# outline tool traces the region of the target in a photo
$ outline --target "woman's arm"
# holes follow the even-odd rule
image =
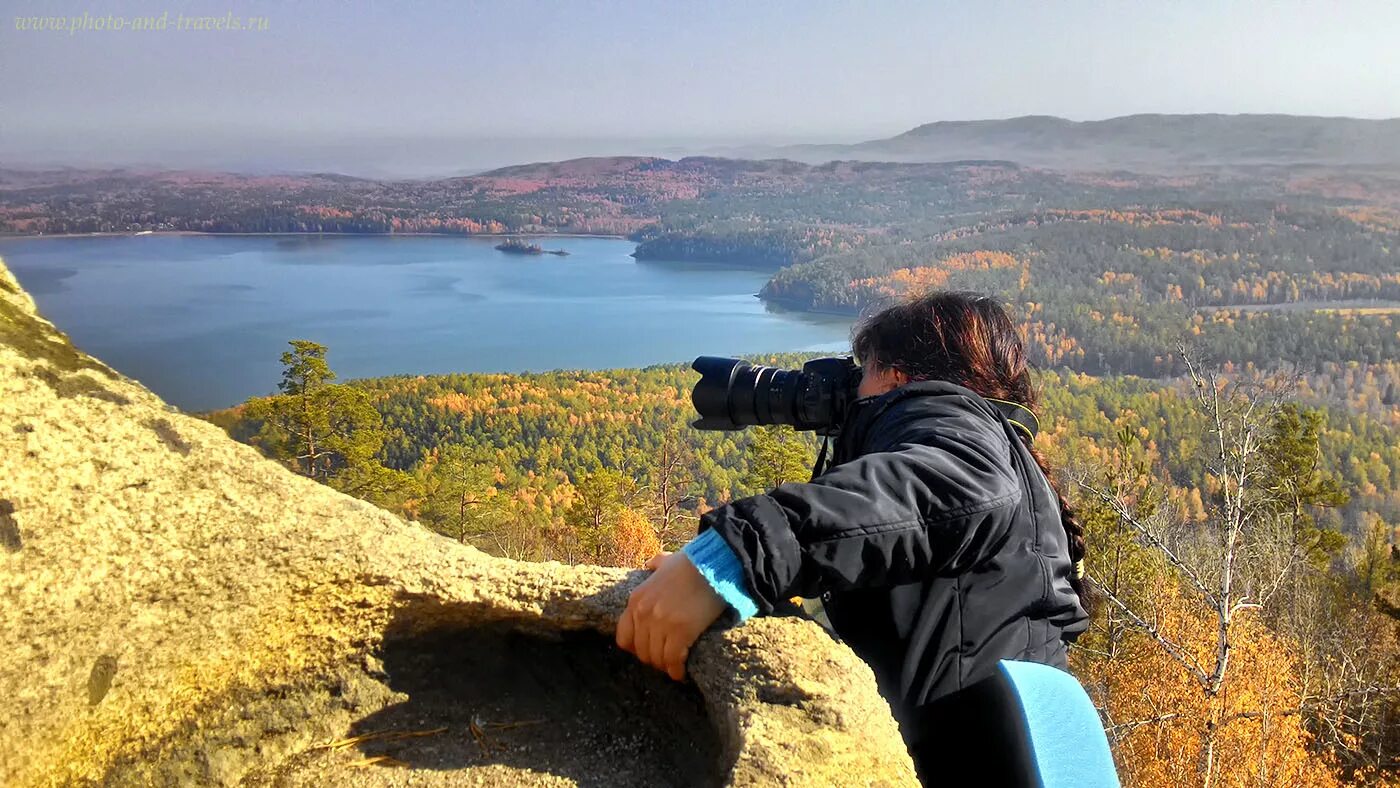
[[[957,574],[974,565],[1003,540],[1011,518],[996,515],[998,510],[1021,503],[1022,486],[1007,464],[1008,452],[975,440],[947,440],[938,445],[906,444],[893,451],[870,454],[840,465],[809,483],[783,485],[768,493],[742,499],[709,512],[702,518],[701,529],[715,531],[732,550],[744,572],[745,586],[762,613],[770,612],[779,601],[796,596],[815,596],[824,591],[907,583],[932,574]]]
[[[681,553],[650,564],[657,572],[634,591],[618,626],[617,643],[646,662],[678,679],[684,676],[684,660],[694,640],[731,605],[743,620],[751,610],[768,613],[784,598],[816,595],[822,591],[911,582],[932,573],[958,573],[971,567],[1003,541],[1012,517],[996,516],[1001,508],[1020,504],[1022,487],[1005,463],[1007,454],[975,441],[950,441],[940,446],[913,444],[846,462],[808,483],[791,484],[714,509],[701,519],[701,534]]]
[[[1001,545],[1012,520],[1003,510],[1020,504],[1023,485],[1011,464],[1010,428],[998,431],[979,414],[970,413],[964,398],[942,397],[919,401],[919,408],[890,408],[863,435],[867,454],[843,463],[807,483],[782,485],[766,494],[741,499],[707,513],[701,520],[701,534],[682,553],[648,565],[657,571],[633,592],[616,632],[619,645],[675,677],[683,676],[685,656],[694,640],[726,610],[726,583],[761,613],[771,612],[783,599],[828,591],[912,582],[934,574],[955,574],[969,569]]]

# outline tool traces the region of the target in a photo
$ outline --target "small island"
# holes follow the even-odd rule
[[[539,245],[512,238],[505,241],[495,246],[496,250],[511,254],[528,255],[534,255],[549,254],[559,256],[566,256],[570,253],[564,249],[546,250]]]

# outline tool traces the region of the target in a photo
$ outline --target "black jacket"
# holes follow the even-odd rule
[[[1055,495],[1010,422],[995,406],[970,390],[944,381],[923,381],[856,404],[836,445],[833,467],[808,483],[783,484],[769,493],[741,499],[705,514],[700,529],[714,528],[739,557],[751,595],[765,614],[793,596],[822,596],[836,633],[872,667],[882,690],[907,729],[918,708],[992,674],[999,659],[1020,659],[1065,667],[1065,645],[1087,627],[1088,618],[1070,584],[1073,569]]]

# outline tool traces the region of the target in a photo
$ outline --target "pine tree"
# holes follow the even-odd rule
[[[1285,403],[1275,414],[1263,447],[1265,470],[1262,491],[1269,500],[1266,507],[1290,521],[1299,551],[1315,566],[1322,567],[1346,545],[1346,536],[1337,531],[1318,527],[1311,510],[1318,508],[1335,508],[1346,504],[1349,497],[1335,477],[1321,467],[1322,456],[1319,445],[1324,419],[1321,412],[1303,408],[1295,403]]]
[[[1400,560],[1397,560],[1396,546],[1391,542],[1393,527],[1378,516],[1371,514],[1364,526],[1354,563],[1357,580],[1366,594],[1381,594],[1400,581]]]
[[[381,418],[366,391],[349,385],[332,383],[336,376],[325,360],[327,347],[307,340],[292,340],[292,350],[282,354],[284,368],[279,394],[250,400],[245,410],[247,417],[262,422],[254,442],[270,456],[285,461],[296,472],[380,504],[397,502],[412,492],[412,479],[405,474],[385,467],[375,458],[384,441]]]
[[[749,471],[744,482],[755,492],[763,492],[788,482],[804,482],[810,480],[810,471],[813,459],[808,445],[790,426],[754,427],[749,450]]]

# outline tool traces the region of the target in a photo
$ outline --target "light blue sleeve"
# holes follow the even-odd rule
[[[751,617],[759,611],[756,603],[745,588],[743,571],[739,560],[733,551],[715,531],[708,530],[688,542],[681,551],[692,563],[718,595],[736,611],[739,623]]]

